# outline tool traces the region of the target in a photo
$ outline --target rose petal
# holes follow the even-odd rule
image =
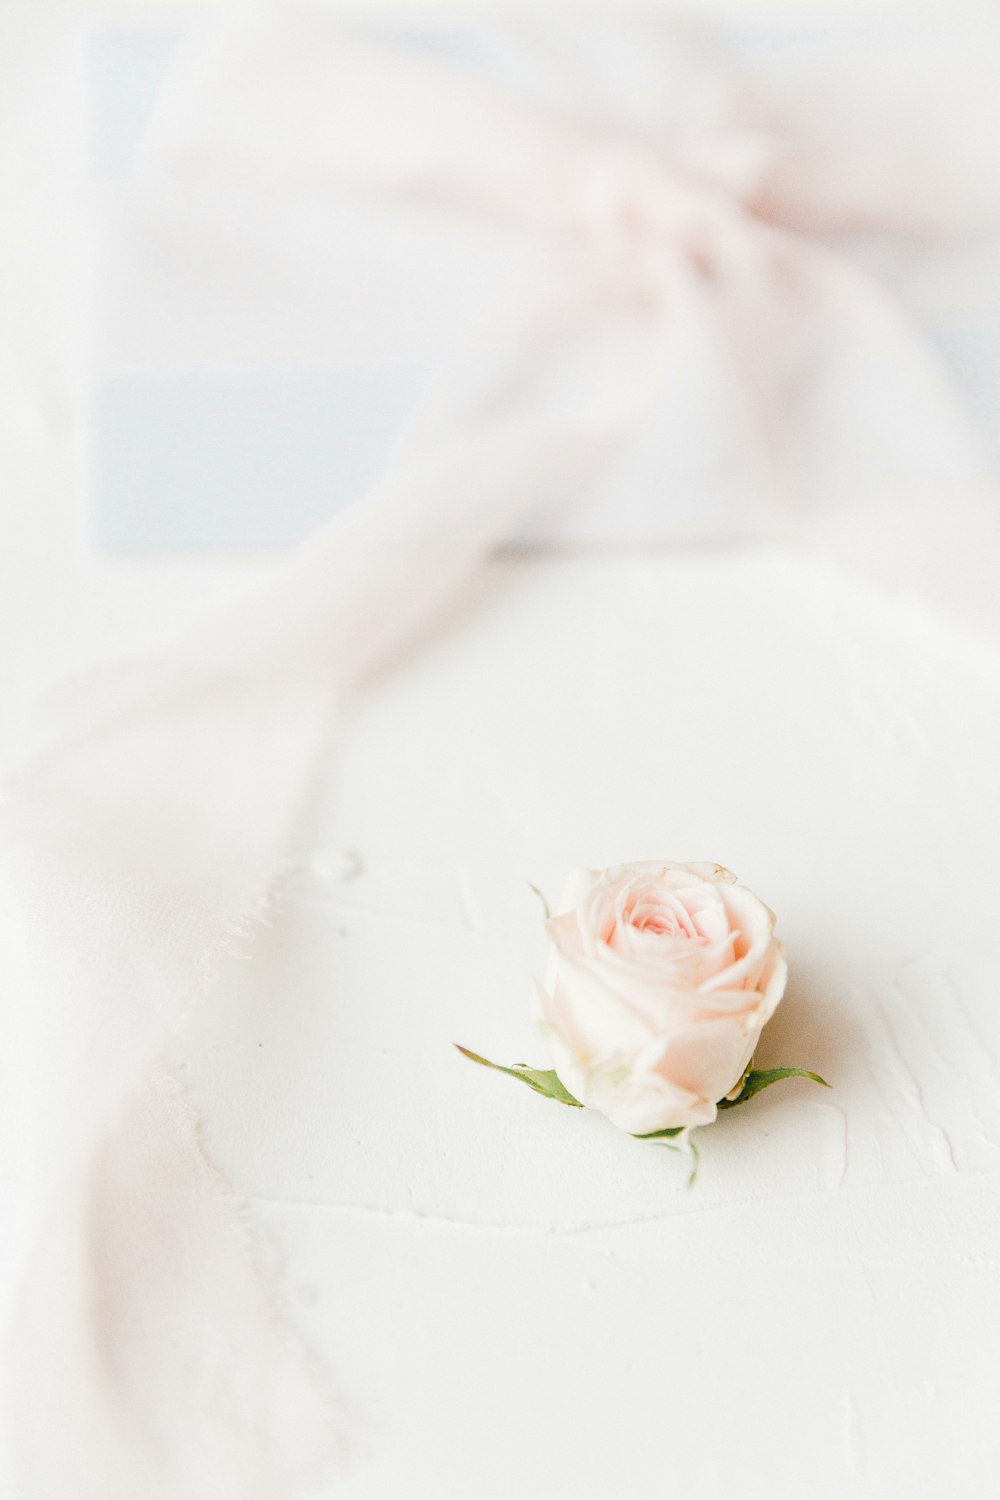
[[[631,997],[625,998],[609,987],[586,959],[575,959],[561,956],[550,972],[544,991],[549,1003],[544,1011],[545,1019],[563,1037],[582,1065],[589,1066],[612,1055],[638,1050],[647,1043],[659,1018],[651,1018]]]
[[[617,1127],[630,1134],[643,1135],[666,1129],[682,1128],[711,1123],[716,1117],[716,1105],[688,1091],[679,1089],[657,1073],[633,1073],[617,1078],[610,1070],[605,1074],[597,1074],[587,1081],[585,1102],[604,1113]]]
[[[676,1087],[698,1094],[714,1103],[725,1096],[745,1071],[759,1040],[760,1025],[749,1031],[726,1017],[700,1023],[669,1039],[657,1071]]]

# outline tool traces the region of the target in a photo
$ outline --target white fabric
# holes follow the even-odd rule
[[[712,346],[758,470],[747,499],[747,528],[784,526],[809,535],[814,520],[771,507],[770,479],[820,466],[814,493],[838,494],[840,456],[874,392],[893,387],[899,444],[937,479],[967,484],[979,474],[972,443],[934,363],[878,290],[798,232],[872,211],[903,220],[917,193],[893,174],[856,203],[770,152],[739,114],[718,109],[718,74],[669,34],[657,40],[677,111],[665,140],[642,136],[663,121],[627,119],[629,102],[574,98],[574,117],[503,98],[441,69],[362,46],[306,14],[234,22],[199,37],[178,61],[147,144],[147,191],[193,205],[220,173],[261,194],[293,177],[311,189],[416,195],[442,212],[500,216],[538,245],[532,270],[462,367],[443,375],[382,486],[295,556],[276,583],[157,660],[102,674],[68,691],[52,748],[15,782],[7,810],[34,961],[39,1165],[46,1192],[17,1331],[16,1387],[27,1495],[92,1500],[283,1500],[322,1469],[339,1446],[337,1400],[284,1323],[259,1240],[199,1150],[196,1129],[177,1084],[156,1069],[164,1047],[261,913],[346,694],[436,619],[523,510],[569,501],[627,451],[666,367],[689,345]],[[936,506],[937,545],[963,540],[986,578],[980,618],[993,606],[986,509],[971,497],[965,526]],[[934,198],[947,219],[986,220],[995,206],[975,171],[965,192]],[[967,573],[950,581],[959,607],[970,603]],[[810,95],[799,102],[808,155]],[[894,504],[889,525],[907,527],[908,511]],[[996,143],[994,118],[978,137],[984,149]]]

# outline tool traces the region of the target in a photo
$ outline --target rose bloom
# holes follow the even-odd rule
[[[787,973],[783,952],[774,935],[774,914],[724,867],[707,863],[645,862],[571,874],[562,901],[564,909],[546,923],[553,952],[545,986],[537,985],[538,1004],[558,1077],[578,1101],[605,1114],[620,1129],[636,1135],[713,1122],[718,1101],[737,1090],[765,1025],[783,996]]]

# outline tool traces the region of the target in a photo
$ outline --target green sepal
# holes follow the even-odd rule
[[[472,1061],[505,1074],[523,1082],[536,1092],[570,1107],[582,1107],[581,1102],[572,1096],[559,1079],[554,1070],[541,1070],[522,1064],[516,1064],[511,1067],[500,1065],[485,1058],[458,1044],[454,1044],[461,1054]]]
[[[529,881],[529,888],[541,902],[543,909],[546,923],[552,919],[552,912],[546,897],[540,888]]]
[[[740,1093],[733,1099],[726,1098],[719,1101],[717,1106],[719,1110],[730,1108],[745,1102],[759,1092],[775,1083],[788,1078],[804,1078],[826,1087],[830,1087],[829,1083],[818,1074],[799,1068],[774,1068],[761,1070],[750,1070],[744,1076]]]
[[[688,1136],[687,1141],[690,1158],[690,1170],[688,1180],[688,1187],[691,1188],[695,1185],[697,1179],[700,1163],[700,1154],[692,1132]]]
[[[697,1178],[700,1159],[699,1151],[695,1142],[692,1127],[673,1127],[642,1135],[632,1135],[635,1140],[658,1142],[671,1151],[681,1151],[681,1144],[673,1144],[673,1138],[684,1135],[691,1164],[688,1181],[688,1187],[694,1186]]]

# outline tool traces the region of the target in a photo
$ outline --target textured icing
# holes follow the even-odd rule
[[[329,1497],[541,1500],[626,1494],[640,1500],[729,1489],[760,1499],[993,1496],[998,1463],[989,1352],[1000,1332],[996,1296],[1000,1147],[1000,1019],[995,968],[1000,668],[987,650],[800,559],[777,554],[677,558],[501,559],[483,580],[466,613],[359,702],[264,930],[238,963],[239,982],[175,1049],[205,1116],[206,1146],[276,1235],[305,1332],[331,1362],[359,1427],[359,1461]],[[508,1061],[544,1061],[528,1012],[527,975],[545,956],[533,880],[554,895],[568,866],[658,856],[722,860],[775,907],[792,966],[789,994],[764,1037],[761,1062],[806,1062],[832,1080],[830,1094],[788,1083],[702,1133],[702,1176],[690,1192],[680,1160],[463,1062],[452,1039]]]

